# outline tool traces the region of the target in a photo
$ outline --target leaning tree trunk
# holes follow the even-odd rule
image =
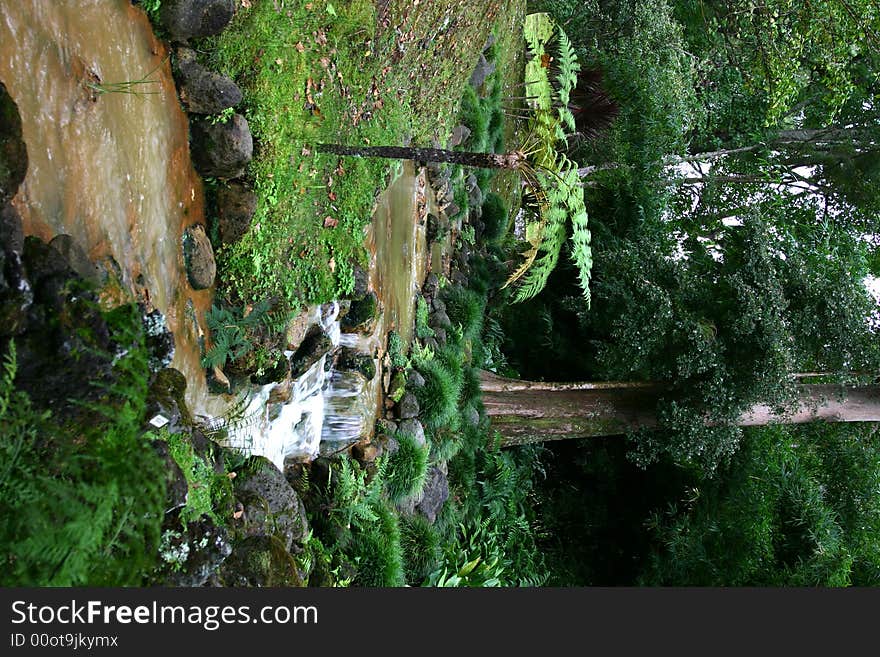
[[[480,168],[503,168],[514,169],[521,165],[522,155],[517,153],[503,154],[484,153],[430,148],[384,146],[352,146],[336,144],[317,144],[316,149],[320,152],[346,156],[412,160],[423,162],[439,162],[459,164],[466,166]]]
[[[636,429],[657,427],[656,406],[663,389],[657,385],[640,383],[569,383],[535,382],[503,378],[485,371],[480,374],[483,402],[494,432],[500,432],[502,447],[564,439],[620,435]],[[766,405],[757,405],[740,417],[740,426],[754,426],[775,423],[795,424],[815,421],[838,422],[880,421],[880,386],[803,385],[798,385],[799,401],[797,410],[790,415],[778,416]]]

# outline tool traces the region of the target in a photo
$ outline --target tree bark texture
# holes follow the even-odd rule
[[[664,390],[660,385],[640,383],[563,383],[533,382],[502,378],[485,371],[480,374],[483,402],[493,430],[500,433],[502,447],[564,439],[621,435],[633,430],[657,427],[656,406]],[[792,414],[777,416],[769,406],[758,404],[740,417],[740,426],[757,426],[775,423],[794,424],[816,421],[835,422],[853,422],[880,421],[880,386],[848,386],[804,384],[797,386],[799,399],[797,408]]]
[[[465,166],[481,168],[515,168],[515,162],[510,156],[498,154],[448,150],[444,149],[388,146],[352,146],[336,144],[320,144],[316,147],[319,152],[356,157],[375,157],[391,159],[404,159],[425,162],[442,162],[460,164]]]

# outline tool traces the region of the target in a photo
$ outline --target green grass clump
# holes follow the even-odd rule
[[[405,574],[407,583],[411,585],[418,585],[438,566],[441,556],[440,535],[431,523],[421,514],[402,516],[400,521],[401,541],[403,552]]]
[[[474,291],[458,286],[448,286],[444,291],[442,296],[446,307],[446,312],[452,321],[461,325],[462,336],[465,341],[472,341],[478,338],[482,329],[483,313],[485,306],[485,299]]]
[[[424,297],[418,296],[416,301],[415,316],[415,333],[417,338],[424,339],[434,337],[435,333],[428,323],[430,312],[426,301]]]
[[[355,565],[357,572],[352,583],[364,587],[397,587],[406,584],[403,562],[403,552],[401,546],[401,534],[397,516],[387,503],[381,502],[374,507],[376,518],[375,522],[362,525],[359,531],[353,534],[347,553]]]
[[[509,211],[503,199],[497,194],[490,192],[485,196],[482,208],[482,220],[484,224],[483,239],[487,242],[493,244],[499,244],[507,232],[509,217]]]
[[[398,450],[388,458],[385,480],[386,491],[390,500],[395,504],[418,495],[424,486],[428,467],[428,458],[430,451],[430,445],[421,446],[417,444],[414,437],[406,433],[398,432],[396,436],[399,446]]]
[[[420,411],[420,416],[424,425],[431,432],[458,419],[458,400],[460,389],[460,382],[437,359],[422,359],[414,365],[425,380],[424,386],[414,388],[413,391],[419,403]]]
[[[457,149],[478,152],[483,152],[486,148],[489,120],[477,92],[472,86],[468,85],[465,89],[461,100],[460,121],[472,131],[464,145],[460,145]]]

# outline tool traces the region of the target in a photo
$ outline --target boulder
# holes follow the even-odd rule
[[[445,310],[436,310],[429,315],[429,326],[434,329],[439,328],[448,329],[452,328],[452,323]]]
[[[403,419],[414,418],[418,416],[420,410],[418,401],[415,395],[410,392],[405,393],[396,406],[396,417]]]
[[[34,298],[32,289],[26,277],[20,254],[16,251],[0,249],[0,338],[13,336],[21,334],[27,327],[29,320],[29,314]]]
[[[283,543],[275,536],[251,536],[236,544],[232,553],[224,562],[220,574],[224,585],[235,587],[287,587],[304,585],[293,558],[285,549]]]
[[[484,54],[481,54],[477,63],[473,71],[469,82],[472,87],[479,89],[490,75],[495,72],[495,63],[488,61]]]
[[[410,418],[401,421],[399,424],[398,431],[400,433],[408,434],[412,436],[417,446],[421,448],[427,445],[427,440],[424,428],[420,421],[414,418]]]
[[[421,500],[416,504],[415,509],[420,513],[425,516],[430,523],[434,523],[438,514],[449,495],[449,489],[447,475],[437,466],[432,466],[428,471],[424,487],[422,493]]]
[[[359,372],[368,381],[372,380],[376,373],[376,363],[372,356],[348,347],[344,347],[340,350],[336,365],[338,369],[349,370]]]
[[[189,431],[193,424],[193,419],[185,403],[186,378],[181,372],[173,368],[166,368],[156,373],[150,385],[147,396],[145,417],[148,422],[158,415],[166,419],[169,432],[174,433]]]
[[[304,374],[323,356],[329,352],[333,346],[331,338],[322,330],[315,326],[306,336],[295,352],[290,358],[290,368],[292,378],[298,378]]]
[[[23,139],[21,118],[17,106],[7,91],[5,86],[0,81],[0,205],[4,205],[14,197],[27,172],[28,166],[28,159],[26,145]]]
[[[223,563],[233,553],[227,530],[217,525],[205,515],[199,521],[188,523],[185,533],[173,531],[164,533],[160,554],[168,570],[172,570],[166,581],[166,585],[180,587],[203,587],[216,577]]]
[[[151,441],[151,446],[156,453],[163,462],[166,475],[166,492],[165,515],[173,514],[175,521],[180,515],[173,513],[185,507],[188,490],[188,485],[184,473],[171,455],[168,443],[161,439]]]
[[[161,25],[175,41],[186,41],[191,38],[203,37],[218,34],[228,25],[235,12],[235,0],[162,0],[159,17]]]
[[[174,74],[181,102],[189,113],[204,114],[217,114],[228,108],[238,105],[242,100],[242,93],[238,86],[228,77],[208,69],[196,62],[196,52],[188,48],[179,48],[175,60]]]
[[[96,266],[89,258],[85,251],[70,235],[64,234],[58,234],[49,242],[49,246],[53,248],[63,256],[73,271],[82,278],[95,284],[99,284],[101,280],[100,272]]]
[[[450,138],[447,144],[447,148],[454,148],[465,142],[472,132],[471,129],[464,125],[460,124],[453,129]]]
[[[240,183],[230,183],[229,185],[218,189],[216,197],[219,237],[223,245],[230,245],[240,240],[249,229],[257,207],[257,196],[249,187]]]
[[[213,123],[208,119],[199,117],[190,121],[193,164],[202,176],[223,178],[227,179],[241,176],[253,155],[253,142],[251,132],[245,117],[239,114],[235,114],[226,121]]]
[[[430,298],[435,296],[439,290],[439,277],[434,273],[429,273],[426,277],[422,289],[423,296]]]
[[[375,292],[370,292],[363,297],[359,299],[352,300],[348,311],[340,322],[342,329],[348,332],[369,332],[374,324],[378,313],[378,298]]]
[[[424,387],[426,383],[425,379],[422,374],[412,367],[407,373],[407,388],[412,390]]]
[[[308,535],[308,526],[304,507],[298,496],[283,474],[271,461],[261,456],[252,456],[247,460],[234,481],[235,498],[243,504],[244,514],[237,522],[237,530],[247,536],[272,536],[278,538],[286,551],[293,549],[300,550]]]
[[[0,207],[0,250],[12,251],[18,253],[22,252],[24,241],[24,235],[21,217],[15,207],[9,201]]]
[[[216,275],[216,265],[212,246],[204,228],[200,223],[186,229],[183,239],[184,260],[188,279],[190,284],[194,290],[206,289],[213,286]]]

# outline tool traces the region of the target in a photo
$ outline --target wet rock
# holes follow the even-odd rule
[[[13,251],[11,252],[21,253],[23,248],[24,236],[21,217],[15,207],[9,201],[0,207],[0,250]]]
[[[354,286],[351,293],[345,296],[350,299],[360,299],[366,296],[368,292],[369,282],[369,274],[364,268],[357,264],[352,265],[354,281]]]
[[[188,280],[194,290],[206,289],[213,286],[216,275],[216,265],[212,246],[203,225],[197,224],[186,229],[183,239],[183,246],[184,258]]]
[[[481,54],[476,66],[473,71],[469,82],[471,86],[478,89],[483,85],[486,80],[495,70],[495,63],[487,60],[484,54]]]
[[[413,418],[417,417],[420,409],[416,396],[410,392],[406,392],[396,406],[396,416],[401,419]]]
[[[297,378],[305,374],[323,356],[329,352],[333,345],[331,339],[324,331],[316,327],[309,333],[308,333],[290,359],[290,369],[292,378]]]
[[[439,278],[435,273],[431,273],[426,276],[425,281],[422,287],[422,292],[424,296],[430,298],[435,296],[439,290]]]
[[[171,433],[188,432],[193,425],[193,419],[185,402],[186,378],[179,370],[172,368],[166,368],[156,373],[149,387],[147,398],[145,418],[148,422],[157,416],[161,416],[167,420],[166,426]]]
[[[428,213],[426,219],[426,226],[425,230],[426,240],[429,242],[439,241],[441,234],[441,223],[437,216],[432,213]]]
[[[64,234],[58,234],[48,244],[62,255],[73,271],[82,278],[96,284],[100,283],[100,273],[83,248],[77,243],[73,239],[70,235]]]
[[[388,398],[392,403],[396,403],[400,401],[406,392],[406,386],[407,380],[406,375],[402,370],[395,373],[390,382],[387,390]]]
[[[175,351],[174,337],[167,324],[165,316],[156,308],[147,313],[141,305],[142,316],[145,338],[145,344],[148,354],[148,363],[150,370],[157,371],[167,367],[171,364]]]
[[[66,259],[61,253],[44,242],[36,236],[27,236],[24,241],[22,259],[28,279],[35,288],[45,281],[55,277],[71,278],[74,274]]]
[[[224,586],[251,587],[287,587],[304,585],[293,558],[279,539],[273,536],[251,536],[236,544],[232,553],[224,562],[220,573]]]
[[[235,12],[235,0],[163,0],[160,11],[159,18],[162,25],[174,41],[185,41],[194,37],[203,37],[218,34],[228,25]]]
[[[17,106],[7,91],[5,86],[0,81],[0,205],[4,205],[14,197],[27,172],[28,166],[28,157],[25,143],[22,136],[22,128],[21,119]]]
[[[476,408],[470,405],[465,408],[463,415],[464,419],[466,423],[473,427],[478,427],[480,422],[480,415]]]
[[[427,440],[423,425],[421,423],[418,419],[413,418],[409,418],[401,421],[399,424],[398,432],[412,436],[415,442],[418,447],[423,447],[427,445]]]
[[[346,315],[342,318],[340,323],[343,330],[350,332],[360,331],[361,332],[369,332],[374,324],[378,313],[378,298],[375,292],[370,292],[360,299],[353,300]]]
[[[380,445],[373,443],[364,444],[358,443],[352,447],[352,456],[363,465],[374,462],[382,455],[383,451]]]
[[[376,373],[376,364],[374,359],[369,354],[365,354],[348,347],[344,347],[340,350],[336,365],[339,369],[356,371],[363,375],[368,382],[373,379]]]
[[[202,587],[215,577],[223,564],[232,553],[232,548],[227,530],[217,525],[205,515],[198,522],[188,523],[186,533],[176,532],[166,532],[159,552],[169,570],[174,570],[176,563],[179,571],[171,573],[167,579],[167,585],[182,587]]]
[[[0,249],[0,337],[8,337],[21,334],[27,327],[29,320],[29,314],[34,298],[32,289],[25,275],[24,267],[19,252]]]
[[[176,54],[174,72],[180,99],[187,111],[198,114],[217,114],[228,108],[238,105],[242,100],[242,92],[230,78],[206,68],[196,61],[196,52],[188,48],[179,48]]]
[[[431,302],[431,309],[434,311],[441,311],[446,312],[447,308],[445,303],[440,297],[434,297]]]
[[[269,460],[261,456],[253,456],[248,459],[234,481],[235,497],[243,504],[244,513],[236,529],[247,536],[272,536],[278,538],[286,551],[293,549],[300,550],[308,534],[308,525],[303,504],[283,473]]]
[[[411,390],[421,388],[426,384],[426,382],[422,374],[415,369],[412,368],[407,371],[407,388]]]
[[[282,353],[274,365],[266,369],[262,372],[252,374],[250,378],[251,382],[257,385],[267,385],[271,383],[280,383],[287,379],[290,369],[290,364],[287,358]]]
[[[452,323],[445,310],[435,310],[429,317],[429,326],[434,329],[439,328],[448,329],[452,328]]]
[[[230,245],[240,240],[249,229],[257,207],[257,195],[245,185],[240,183],[231,183],[227,186],[219,189],[216,196],[219,236],[223,245]]]
[[[440,346],[445,346],[447,341],[447,330],[441,327],[437,327],[433,329],[434,333],[434,337],[437,342]]]
[[[390,434],[383,433],[378,435],[376,439],[374,439],[378,445],[382,448],[382,454],[391,455],[395,453],[399,450],[399,442]]]
[[[468,193],[468,203],[470,208],[469,212],[469,216],[474,216],[477,218],[481,218],[482,214],[482,206],[484,199],[483,192],[479,186],[475,185]]]
[[[206,382],[208,390],[211,394],[228,394],[232,392],[232,385],[230,381],[219,368],[214,367],[206,369]]]
[[[459,206],[453,201],[447,204],[445,209],[445,213],[447,217],[451,219],[456,217],[460,214],[461,210]]]
[[[429,522],[434,523],[438,514],[449,495],[449,490],[447,476],[438,466],[432,466],[428,472],[423,490],[421,499],[415,507],[416,510],[426,517]]]
[[[234,114],[230,119],[224,122],[213,123],[209,120],[201,117],[190,121],[193,164],[202,176],[223,178],[227,179],[241,176],[253,155],[253,140],[247,121],[241,114]]]
[[[472,132],[471,129],[464,125],[460,124],[453,129],[450,138],[447,144],[447,148],[453,148],[460,145],[465,142]]]

